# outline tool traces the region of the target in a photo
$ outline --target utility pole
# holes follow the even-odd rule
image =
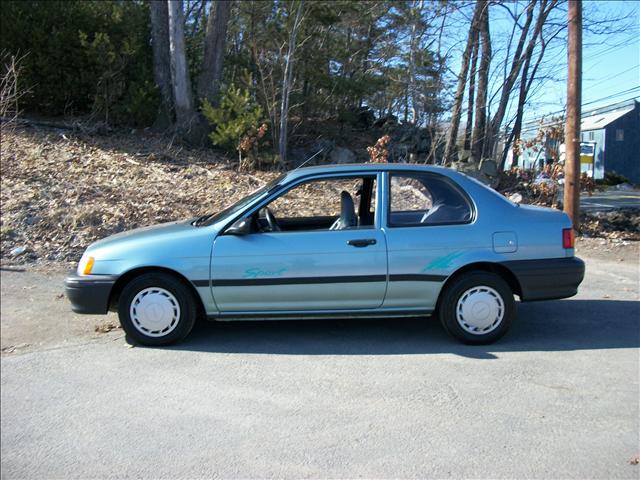
[[[574,230],[578,231],[580,227],[580,143],[581,109],[582,55],[582,0],[569,0],[568,13],[568,69],[567,92],[567,113],[565,129],[565,174],[564,199],[564,210],[572,220]]]

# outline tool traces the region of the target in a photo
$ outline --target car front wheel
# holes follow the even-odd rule
[[[191,291],[178,279],[170,275],[160,272],[144,274],[135,278],[126,285],[120,295],[118,306],[119,319],[123,328],[128,336],[138,343],[152,346],[172,344],[183,339],[192,329],[197,315],[196,302]]]
[[[461,341],[468,344],[486,344],[494,342],[505,334],[509,328],[515,314],[515,303],[512,291],[506,282],[498,275],[486,272],[473,272],[461,276],[453,280],[451,284],[447,286],[439,303],[439,317],[446,331]]]

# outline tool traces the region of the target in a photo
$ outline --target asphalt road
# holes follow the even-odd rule
[[[62,274],[2,271],[1,478],[105,478],[109,477],[200,478],[355,478],[639,478],[640,467],[630,461],[640,454],[639,370],[640,324],[637,253],[629,260],[587,258],[587,276],[579,295],[573,299],[519,305],[519,318],[509,335],[496,345],[485,347],[462,346],[446,336],[435,321],[415,319],[200,324],[184,344],[170,348],[129,348],[119,330],[104,334],[93,333],[94,324],[114,321],[115,317],[85,317],[68,314],[66,302],[60,298]]]
[[[618,190],[605,190],[607,191],[597,192],[590,196],[582,194],[580,199],[581,209],[585,211],[606,211],[624,207],[631,207],[640,208],[640,190],[616,191]]]

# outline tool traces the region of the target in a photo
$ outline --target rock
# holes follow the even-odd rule
[[[19,246],[21,247],[17,247],[12,250],[11,249],[10,255],[16,257],[14,256],[18,256],[26,252],[27,248],[24,246]]]
[[[416,142],[416,152],[419,153],[426,153],[430,151],[431,147],[431,142],[430,138],[423,133],[418,138]]]
[[[522,195],[518,193],[514,193],[508,197],[509,200],[515,203],[520,203],[523,201],[523,197]]]
[[[375,115],[374,111],[367,107],[361,107],[356,110],[358,126],[365,128],[371,128],[371,127],[375,121]]]
[[[334,141],[326,139],[318,139],[311,147],[312,155],[319,151],[318,157],[323,160],[328,159],[329,154],[336,146]]]
[[[498,170],[497,165],[495,161],[490,159],[484,159],[480,162],[479,171],[488,176],[493,177],[498,176]]]
[[[468,162],[471,156],[471,151],[469,150],[460,149],[457,153],[458,159],[461,162]]]
[[[338,122],[342,124],[348,124],[355,128],[368,129],[374,124],[375,118],[375,112],[368,107],[359,107],[355,108],[342,109],[338,113]]]
[[[329,157],[331,163],[338,164],[347,164],[356,162],[356,155],[350,150],[346,148],[340,147],[336,147],[330,152]]]
[[[379,128],[386,127],[394,126],[398,125],[398,118],[394,115],[388,115],[383,117],[382,117],[377,120],[373,123],[373,127]]]
[[[313,155],[313,153],[310,154],[308,150],[303,148],[293,147],[289,152],[288,159],[294,169],[301,165]],[[306,164],[307,166],[315,162],[320,155],[318,156]]]
[[[500,176],[498,175],[497,168],[495,170],[495,175],[489,175],[482,171],[480,166],[472,162],[453,162],[451,168],[467,175],[495,189],[498,185],[500,181]],[[491,172],[493,167],[487,166],[484,168]],[[495,168],[495,162],[491,161],[494,165]]]

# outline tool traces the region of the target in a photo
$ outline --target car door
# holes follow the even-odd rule
[[[389,284],[383,307],[434,310],[443,283],[452,272],[461,257],[475,250],[484,248],[483,239],[473,225],[474,212],[472,203],[460,188],[443,175],[423,172],[399,171],[385,174],[385,194],[388,198],[385,213],[385,232],[388,246]]]
[[[283,231],[257,231],[244,235],[221,234],[214,242],[211,266],[212,289],[216,305],[221,313],[290,312],[313,312],[362,309],[375,309],[381,305],[385,295],[387,276],[387,256],[385,236],[380,227],[380,209],[377,203],[380,195],[367,195],[376,197],[365,210],[361,203],[358,214],[360,219],[372,218],[370,222],[363,220],[359,225],[335,230],[330,229],[337,219],[335,204],[342,206],[340,198],[343,187],[339,184],[325,191],[318,187],[319,182],[356,182],[363,177],[351,175],[316,178],[299,181],[285,192],[264,203],[281,220]],[[377,176],[373,176],[373,191],[378,188]],[[260,205],[252,215],[256,215],[264,209]],[[294,210],[286,217],[286,209]],[[358,192],[351,192],[356,199]]]

